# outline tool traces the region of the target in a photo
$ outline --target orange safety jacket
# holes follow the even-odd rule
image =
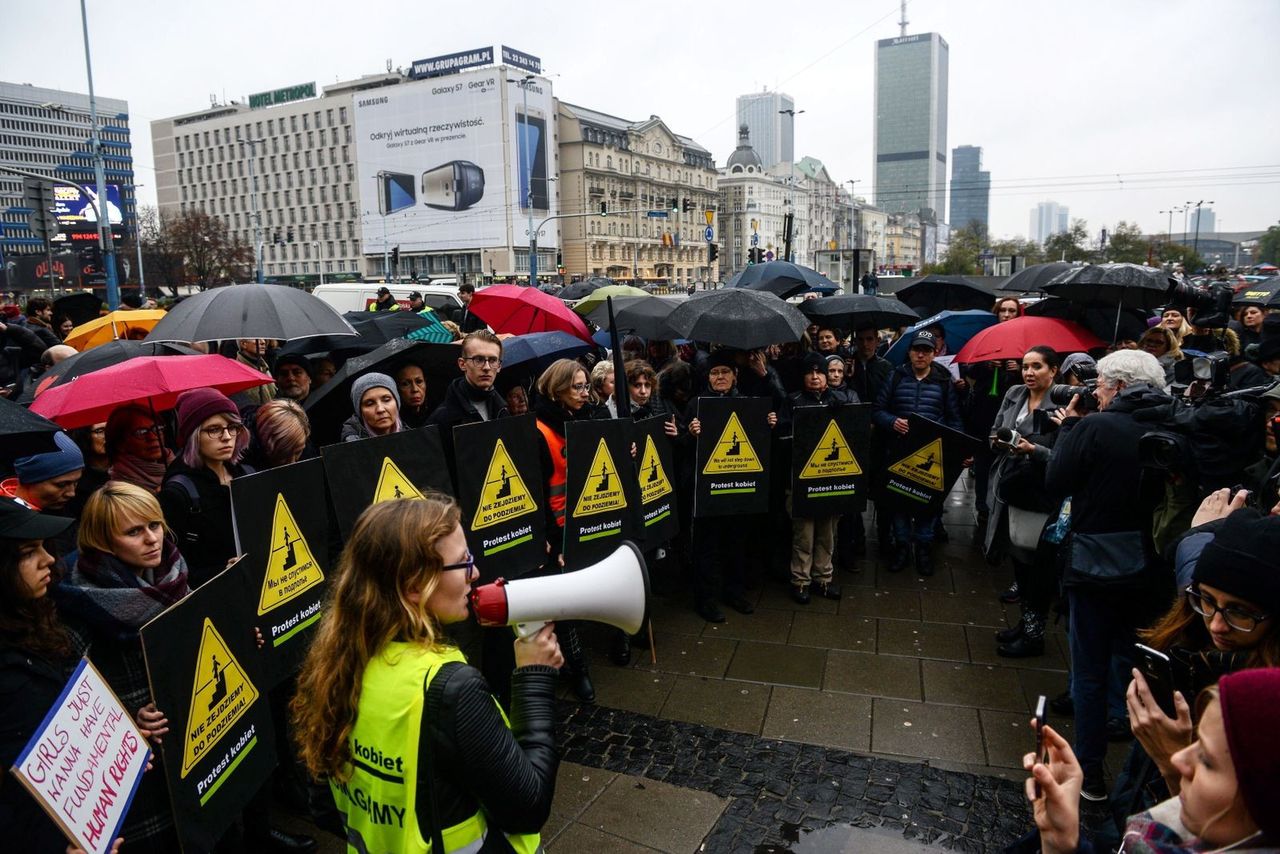
[[[538,419],[535,423],[547,444],[553,466],[553,470],[548,483],[549,489],[549,503],[558,526],[563,528],[565,524],[567,477],[566,439],[551,427]]]

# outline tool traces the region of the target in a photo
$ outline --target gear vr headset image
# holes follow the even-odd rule
[[[483,169],[476,164],[466,160],[454,160],[422,173],[421,182],[423,203],[428,207],[442,210],[457,211],[469,209],[483,198],[485,182]]]

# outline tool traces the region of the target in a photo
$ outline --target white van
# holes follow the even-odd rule
[[[458,297],[456,284],[433,278],[432,284],[396,283],[386,286],[402,308],[409,308],[409,294],[419,292],[427,306],[440,312],[445,319],[451,318],[456,310],[460,310],[462,304]],[[341,313],[351,311],[366,311],[377,299],[377,291],[385,285],[376,282],[358,282],[354,283],[329,283],[316,286],[312,293]]]

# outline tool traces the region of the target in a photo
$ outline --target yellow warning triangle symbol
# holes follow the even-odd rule
[[[537,505],[506,449],[502,440],[498,439],[481,488],[481,494],[471,528],[475,530],[501,523],[536,510]]]
[[[814,479],[831,477],[860,475],[863,471],[838,425],[836,420],[832,419],[799,475],[799,479]]]
[[[395,463],[389,457],[385,457],[371,504],[398,499],[420,499],[424,496],[412,483]]]
[[[763,467],[743,428],[736,412],[732,412],[703,470],[704,475],[739,473],[762,472]]]
[[[209,754],[222,738],[231,734],[234,723],[247,712],[260,695],[217,631],[210,619],[206,616],[196,663],[191,702],[183,745],[181,778],[185,778],[195,765]]]
[[[324,581],[323,570],[314,557],[282,494],[278,493],[273,518],[269,558],[258,608],[259,616],[289,601]]]
[[[627,504],[625,495],[618,471],[604,439],[600,438],[599,442],[581,494],[576,505],[574,516],[579,517],[599,513],[615,511],[626,508]]]
[[[944,477],[942,443],[941,437],[936,439],[889,467],[889,471],[915,481],[935,491],[941,491],[944,487]]]
[[[668,494],[673,493],[673,489],[660,459],[653,436],[649,434],[646,438],[646,443],[640,466],[639,475],[642,503],[648,504]]]

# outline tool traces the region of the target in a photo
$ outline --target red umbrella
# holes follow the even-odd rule
[[[70,382],[46,390],[31,405],[31,410],[68,429],[104,422],[115,408],[132,403],[147,403],[155,412],[172,409],[181,393],[196,388],[213,388],[228,395],[273,382],[270,377],[239,362],[217,355],[181,355],[161,357],[139,357],[80,376]]]
[[[991,326],[974,335],[954,357],[957,363],[970,363],[1021,358],[1034,346],[1047,346],[1062,354],[1085,351],[1106,346],[1104,342],[1083,326],[1073,321],[1047,317],[1024,316]]]
[[[561,331],[571,334],[594,346],[594,342],[583,320],[559,299],[535,288],[510,285],[488,286],[475,294],[469,306],[470,311],[483,320],[495,331],[520,335],[534,332]]]

